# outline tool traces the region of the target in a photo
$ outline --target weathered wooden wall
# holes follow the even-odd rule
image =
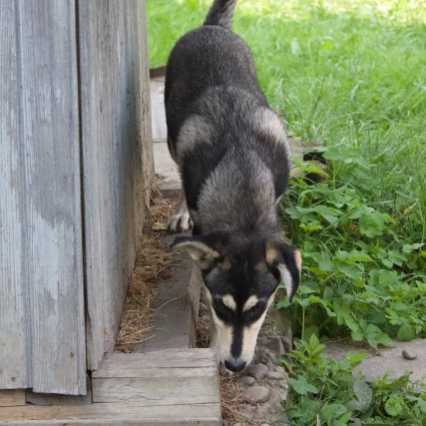
[[[80,169],[79,120],[78,115],[76,15],[73,2],[44,0],[0,0],[0,118],[0,355],[0,388],[32,387],[35,391],[76,394],[86,392],[85,356],[84,301]]]
[[[137,244],[142,228],[143,209],[150,183],[152,168],[152,152],[150,144],[149,87],[146,45],[145,3],[139,0],[91,0],[79,2],[80,73],[81,77],[83,160],[86,244],[87,289],[88,305],[88,343],[90,368],[95,369],[105,353],[113,349],[129,278],[133,268]]]
[[[153,163],[150,132],[149,87],[146,43],[145,0],[0,0],[0,316],[0,389],[31,388],[36,392],[82,394],[86,392],[86,357],[90,368],[95,369],[106,351],[112,350],[119,323],[122,306],[142,227],[144,207],[148,202]]]

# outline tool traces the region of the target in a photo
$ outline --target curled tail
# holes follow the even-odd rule
[[[208,14],[204,22],[204,25],[210,25],[221,26],[230,30],[232,26],[232,20],[237,0],[214,0],[214,2],[210,9]]]

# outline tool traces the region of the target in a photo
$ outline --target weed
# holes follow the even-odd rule
[[[349,424],[354,426],[369,425],[398,426],[426,426],[426,389],[423,383],[412,384],[408,375],[403,376],[395,380],[385,377],[369,384],[361,375],[353,374],[353,370],[366,357],[362,354],[349,353],[343,360],[337,361],[328,357],[324,353],[325,347],[319,341],[316,336],[312,335],[309,340],[297,342],[295,350],[290,353],[284,362],[290,373],[291,377],[289,381],[290,389],[287,405],[287,414],[295,426],[325,425],[330,426],[345,426]]]
[[[278,307],[291,310],[295,329],[304,338],[313,333],[332,337],[349,333],[354,341],[367,341],[371,346],[390,345],[391,339],[410,340],[418,336],[426,337],[426,252],[424,244],[405,235],[400,224],[404,213],[394,217],[384,206],[374,206],[358,187],[363,180],[368,181],[368,172],[362,159],[331,149],[325,151],[325,156],[332,164],[328,174],[332,177],[335,168],[351,165],[358,174],[358,186],[330,178],[314,186],[302,178],[294,179],[289,196],[283,203],[283,215],[287,233],[301,250],[304,258],[302,285],[291,307],[285,299],[278,302]]]

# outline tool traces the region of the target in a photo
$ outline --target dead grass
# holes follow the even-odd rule
[[[167,228],[168,218],[174,206],[172,201],[163,197],[159,191],[155,191],[152,198],[149,216],[146,221],[139,252],[136,259],[135,269],[132,275],[123,312],[121,324],[116,346],[116,351],[131,352],[135,346],[151,338],[155,332],[152,325],[153,304],[155,297],[157,286],[160,281],[170,277],[172,264],[172,254],[161,238]]]
[[[243,419],[239,412],[239,409],[242,403],[241,396],[240,387],[237,376],[233,375],[232,376],[224,374],[220,374],[220,384],[221,402],[222,416],[224,420],[225,424],[234,424],[243,421]]]

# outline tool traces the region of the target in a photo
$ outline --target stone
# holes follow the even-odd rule
[[[243,392],[242,397],[246,402],[253,404],[263,403],[267,401],[268,401],[269,397],[270,397],[271,391],[268,387],[262,386],[253,386],[248,388]]]
[[[280,399],[283,401],[287,401],[288,397],[288,386],[286,383],[285,386],[283,385],[280,386]]]
[[[412,372],[411,381],[418,381],[426,377],[426,339],[419,339],[408,342],[395,342],[394,347],[379,349],[379,357],[371,353],[360,365],[355,368],[354,374],[363,374],[368,381],[373,381],[387,373],[391,378],[398,378],[408,372]],[[349,352],[360,352],[359,348],[349,345],[345,345],[341,344],[337,346],[330,343],[327,347],[327,353],[337,359],[341,359]],[[403,350],[412,355],[415,354],[418,358],[407,361],[402,355]],[[364,349],[360,351],[366,352]]]
[[[240,383],[241,385],[247,387],[254,385],[256,382],[255,378],[250,376],[243,376],[242,378],[241,376]]]
[[[263,349],[259,356],[258,361],[258,362],[262,363],[269,364],[271,363],[275,365],[279,362],[280,358],[271,350],[267,348],[263,348]]]
[[[417,359],[417,354],[408,352],[406,349],[403,349],[401,355],[402,353],[402,357],[406,360],[412,361],[416,359]]]
[[[286,378],[286,376],[285,372],[277,371],[271,371],[267,373],[267,377],[272,380],[282,380]]]
[[[254,364],[248,367],[247,371],[247,375],[254,377],[258,381],[263,379],[265,377],[268,372],[268,368],[265,364],[261,363],[257,364]]]
[[[267,347],[275,354],[277,358],[281,358],[286,352],[283,342],[282,338],[278,336],[270,336],[268,340]]]

